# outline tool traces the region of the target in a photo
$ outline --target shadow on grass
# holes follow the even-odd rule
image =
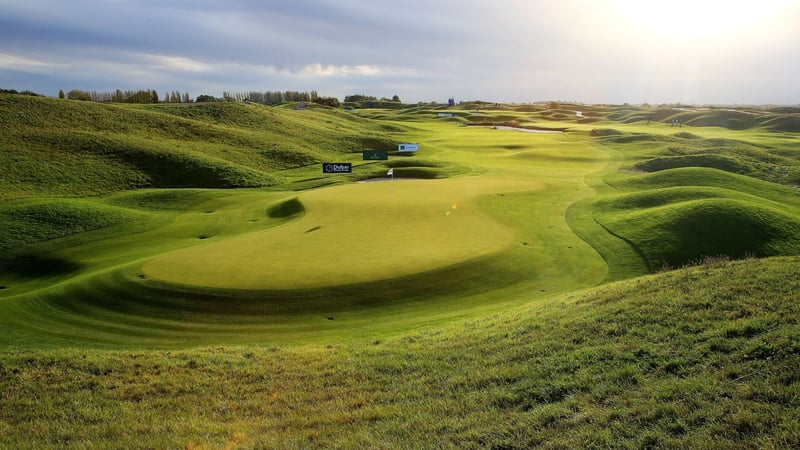
[[[83,265],[67,260],[53,257],[41,256],[21,255],[6,261],[0,261],[0,272],[8,273],[23,278],[31,278],[29,279],[44,278],[71,274],[80,271]]]

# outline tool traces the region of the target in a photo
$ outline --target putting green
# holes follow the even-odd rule
[[[303,193],[299,197],[307,212],[300,219],[278,227],[171,252],[144,263],[142,270],[148,278],[176,284],[225,289],[296,289],[348,284],[399,277],[455,264],[502,250],[515,242],[516,231],[494,219],[478,208],[476,198],[485,194],[541,190],[544,186],[536,181],[465,178],[442,180],[402,180],[344,185]]]

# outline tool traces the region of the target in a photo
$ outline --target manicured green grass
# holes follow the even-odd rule
[[[141,271],[149,278],[185,285],[234,289],[290,289],[352,284],[406,276],[451,265],[500,251],[513,244],[520,245],[513,230],[492,219],[477,208],[475,196],[520,191],[532,191],[539,187],[536,183],[464,178],[456,180],[428,181],[402,181],[354,184],[319,190],[303,194],[298,198],[305,210],[303,218],[285,226],[174,252],[147,262]]]

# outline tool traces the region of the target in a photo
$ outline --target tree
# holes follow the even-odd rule
[[[338,107],[341,105],[340,104],[339,100],[335,97],[318,97],[314,100],[314,104],[315,103],[332,107]]]
[[[67,92],[67,98],[71,100],[91,101],[91,96],[88,92],[80,90],[74,89]]]
[[[152,103],[156,104],[159,103],[159,98],[158,94],[156,90],[152,90],[151,93],[151,99]]]
[[[346,95],[344,101],[347,102],[355,102],[374,101],[378,99],[374,96],[369,96],[361,94],[354,94],[350,95]]]
[[[58,98],[61,99],[65,99],[65,94],[63,90],[59,90],[59,93]]]
[[[398,95],[397,96],[396,94],[392,96],[392,102],[395,102],[400,103],[401,101]]]

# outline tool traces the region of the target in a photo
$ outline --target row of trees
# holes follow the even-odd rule
[[[296,91],[266,91],[262,92],[256,91],[231,93],[226,91],[221,99],[206,95],[202,95],[198,97],[197,102],[208,101],[250,102],[262,104],[275,104],[287,102],[310,102],[334,107],[338,107],[340,104],[338,99],[334,97],[325,97],[321,96],[315,91],[306,92]]]
[[[157,91],[152,89],[142,90],[89,91],[74,89],[66,93],[63,90],[59,91],[59,98],[98,102],[135,103],[189,103],[193,102],[188,92],[182,94],[178,91],[173,91],[165,94],[162,100]],[[338,98],[321,96],[315,91],[268,91],[232,92],[224,91],[222,98],[204,94],[197,97],[194,101],[199,102],[216,102],[220,101],[231,102],[251,102],[268,105],[289,102],[308,102],[335,107],[340,105]],[[400,102],[400,98],[395,94],[391,99],[357,94],[345,96],[345,102],[383,101],[388,102]]]
[[[40,94],[33,92],[29,90],[25,90],[20,92],[14,89],[0,89],[0,94],[15,94],[33,96],[42,96],[42,94]]]
[[[74,89],[65,94],[63,90],[59,91],[59,98],[75,100],[102,102],[131,103],[188,103],[192,101],[188,92],[182,94],[178,91],[166,93],[162,101],[159,97],[157,90],[122,90],[118,89],[114,91],[87,91]]]
[[[295,91],[267,91],[263,92],[253,91],[248,92],[239,92],[233,93],[227,92],[223,92],[223,101],[248,101],[263,104],[274,104],[286,102],[316,102],[320,97],[316,91],[305,92]]]
[[[394,102],[400,102],[400,99],[398,95],[395,95],[390,99],[383,97],[379,99],[377,97],[360,94],[351,94],[344,97],[344,102],[367,102],[371,101]]]

